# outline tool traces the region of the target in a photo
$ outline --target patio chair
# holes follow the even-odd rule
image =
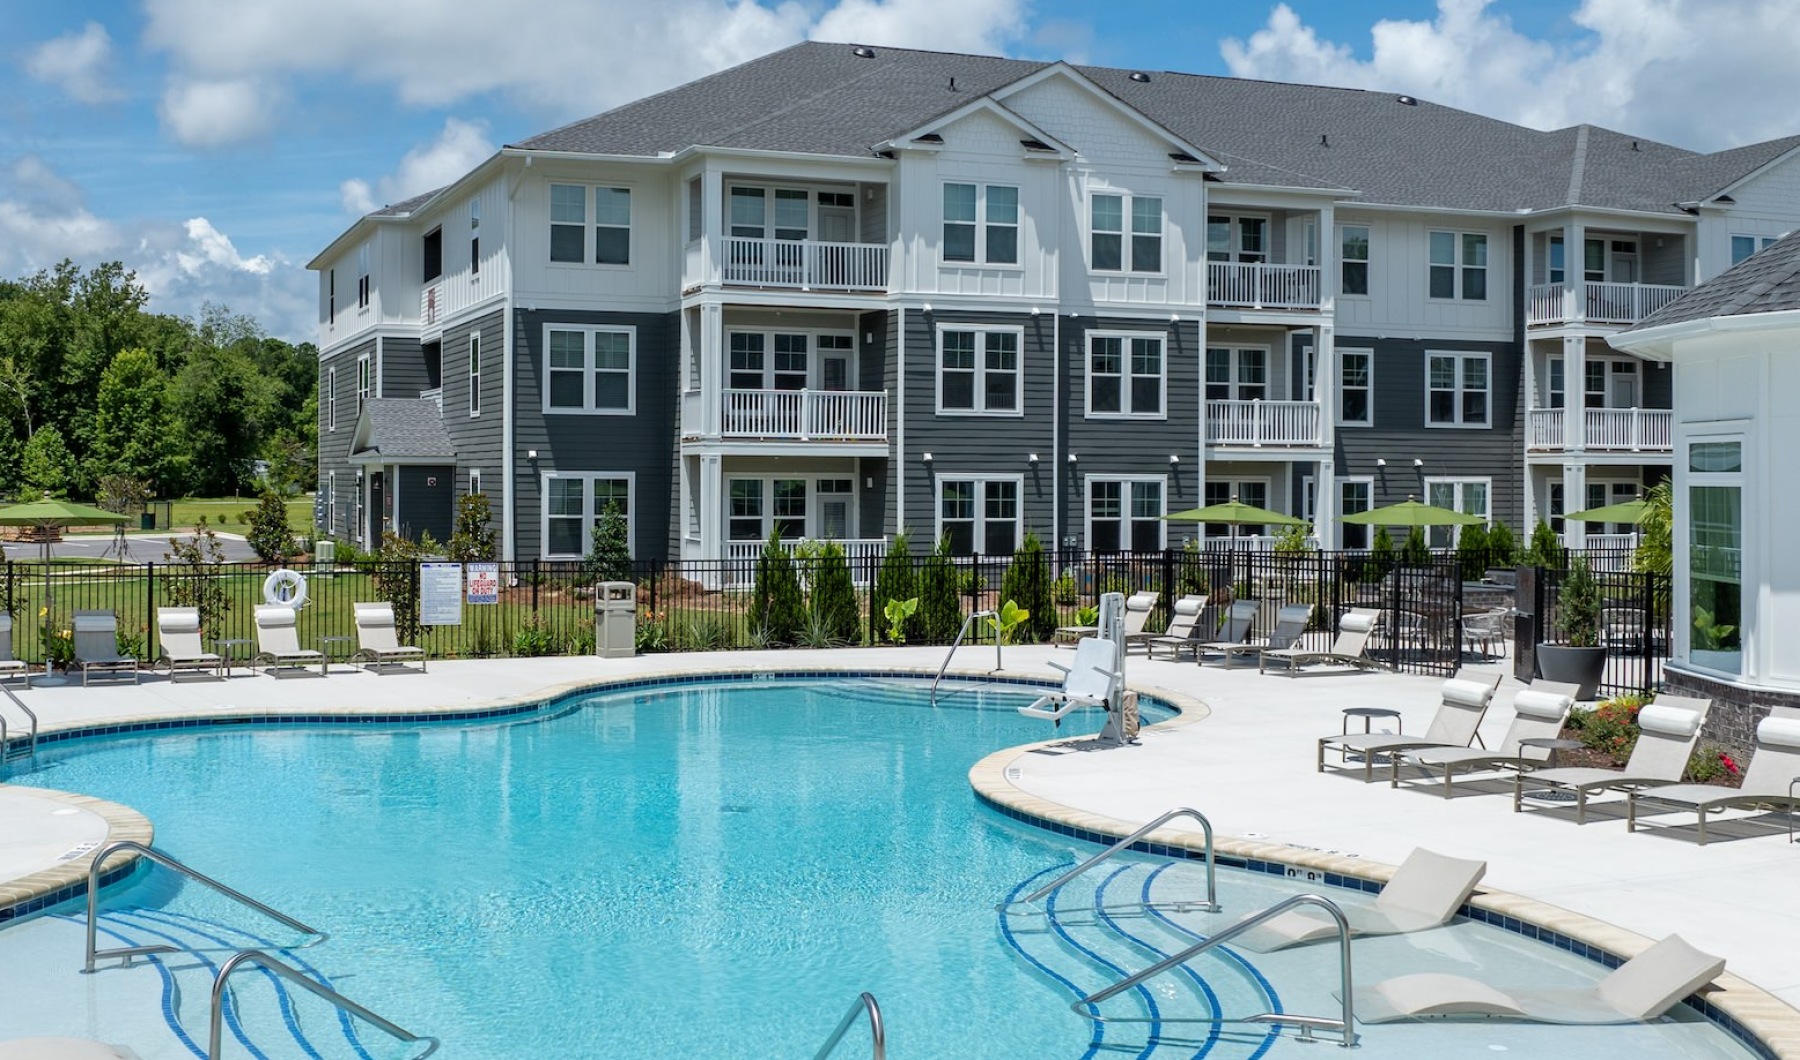
[[[351,656],[351,663],[365,663],[369,669],[379,673],[388,672],[382,667],[390,664],[406,670],[405,663],[416,661],[420,665],[417,672],[424,673],[427,667],[427,656],[424,650],[415,646],[405,646],[398,644],[393,606],[389,602],[359,603],[353,604],[359,650]]]
[[[1062,719],[1072,711],[1086,707],[1107,707],[1123,675],[1116,670],[1116,646],[1110,641],[1089,637],[1079,641],[1071,666],[1065,667],[1053,661],[1048,664],[1064,673],[1063,687],[1058,691],[1046,693],[1028,705],[1018,708],[1021,715],[1052,720],[1058,728]]]
[[[1423,736],[1398,733],[1341,733],[1318,738],[1316,770],[1324,773],[1326,750],[1335,749],[1345,754],[1360,754],[1364,782],[1372,780],[1373,762],[1379,756],[1430,747],[1468,747],[1475,741],[1479,725],[1502,678],[1496,675],[1491,681],[1455,678],[1445,681],[1442,687],[1440,706]]]
[[[206,651],[202,642],[199,612],[197,608],[157,608],[157,619],[159,642],[158,665],[167,665],[171,683],[178,681],[183,672],[205,675],[205,671],[212,671],[214,677],[222,679],[225,675],[223,658],[219,654]]]
[[[1529,747],[1528,740],[1556,739],[1573,705],[1578,685],[1539,681],[1515,694],[1513,701],[1514,717],[1500,745],[1491,751],[1464,746],[1419,749],[1390,756],[1390,785],[1397,788],[1400,784],[1400,768],[1403,763],[1422,767],[1427,775],[1435,779],[1432,771],[1442,769],[1443,798],[1452,798],[1455,774],[1460,770],[1515,768],[1529,759],[1541,761],[1548,757],[1549,749]]]
[[[1364,654],[1369,640],[1380,618],[1380,612],[1373,609],[1352,609],[1339,618],[1337,635],[1329,649],[1321,651],[1296,646],[1262,651],[1259,656],[1259,672],[1265,672],[1271,661],[1285,664],[1289,676],[1294,676],[1302,665],[1320,662],[1340,664],[1359,669],[1373,669],[1378,665]]]
[[[16,678],[23,678],[26,682],[26,687],[30,687],[31,673],[29,665],[16,659],[13,652],[12,640],[13,620],[11,614],[0,610],[0,682]]]
[[[1129,652],[1133,646],[1142,645],[1147,646],[1150,641],[1164,634],[1145,630],[1147,622],[1159,599],[1159,594],[1154,592],[1138,592],[1128,596],[1125,601],[1123,625],[1123,650]]]
[[[1235,648],[1242,646],[1261,607],[1261,600],[1245,599],[1232,602],[1212,639],[1199,644],[1196,650],[1196,662],[1203,665],[1207,653],[1224,654]]]
[[[1698,815],[1698,846],[1706,843],[1707,813],[1724,808],[1767,805],[1785,806],[1790,816],[1800,804],[1795,792],[1800,785],[1800,718],[1771,716],[1758,724],[1750,764],[1738,789],[1698,784],[1679,784],[1629,792],[1627,798],[1627,831],[1636,831],[1640,803],[1650,802],[1669,809],[1648,812],[1696,811]],[[1793,824],[1789,819],[1790,838]]]
[[[303,673],[306,667],[315,664],[320,665],[320,676],[327,676],[328,657],[321,651],[300,648],[297,636],[297,610],[287,605],[257,605],[254,610],[256,636],[258,651],[251,665],[266,665],[274,676],[281,677],[283,670],[298,670]]]
[[[1179,660],[1182,654],[1197,650],[1201,642],[1196,634],[1209,599],[1207,595],[1188,595],[1176,601],[1171,619],[1163,633],[1146,641],[1147,654],[1153,658],[1158,654],[1159,649],[1166,649],[1172,659]]]
[[[1695,949],[1679,936],[1670,935],[1623,964],[1590,988],[1498,988],[1470,978],[1445,973],[1419,973],[1388,979],[1354,991],[1357,1019],[1370,1023],[1438,1017],[1501,1018],[1563,1025],[1597,1025],[1642,1022],[1655,1019],[1724,972],[1725,960]]]
[[[1264,641],[1256,642],[1249,641],[1225,646],[1220,649],[1228,664],[1239,655],[1260,655],[1263,651],[1289,649],[1300,641],[1311,621],[1313,610],[1310,604],[1288,604],[1280,607],[1277,613],[1275,628]]]
[[[1452,858],[1416,847],[1381,890],[1372,906],[1344,904],[1343,910],[1353,935],[1368,936],[1407,934],[1447,924],[1466,903],[1486,870],[1486,862]],[[1298,908],[1274,917],[1238,937],[1234,945],[1259,953],[1337,936],[1336,920],[1313,908]]]
[[[116,615],[109,611],[75,611],[72,618],[74,663],[81,669],[85,687],[94,676],[117,680],[129,679],[134,685],[138,680],[138,660],[118,652]]]
[[[1576,824],[1585,824],[1585,812],[1589,793],[1608,790],[1625,791],[1679,782],[1699,737],[1702,722],[1713,701],[1659,693],[1655,702],[1638,711],[1639,736],[1623,771],[1588,767],[1522,768],[1515,775],[1514,812],[1521,812],[1528,779],[1532,789],[1573,792],[1576,799]]]
[[[1610,606],[1601,608],[1601,633],[1603,646],[1616,651],[1633,651],[1642,649],[1648,626],[1648,616],[1642,608]]]
[[[1479,650],[1483,657],[1504,657],[1506,653],[1506,637],[1505,622],[1512,612],[1510,608],[1503,607],[1465,616],[1462,621],[1462,644],[1465,650]],[[1498,652],[1491,651],[1497,645]]]

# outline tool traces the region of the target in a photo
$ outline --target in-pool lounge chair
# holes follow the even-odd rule
[[[1698,813],[1698,845],[1705,845],[1707,813],[1724,808],[1765,805],[1785,807],[1790,816],[1789,825],[1791,838],[1791,816],[1800,804],[1795,792],[1800,791],[1800,718],[1771,716],[1758,724],[1750,764],[1738,789],[1697,784],[1682,784],[1631,791],[1628,795],[1627,822],[1629,831],[1636,831],[1640,803],[1654,803],[1644,811],[1650,813],[1692,810]]]
[[[138,680],[138,660],[118,652],[116,615],[109,611],[75,611],[72,617],[73,652],[75,664],[81,669],[84,687],[95,676],[115,680],[129,679],[134,685]]]
[[[0,682],[22,677],[29,688],[31,673],[28,664],[18,660],[14,657],[12,641],[13,621],[11,615],[4,611],[0,611]]]
[[[1585,812],[1589,793],[1609,790],[1624,791],[1678,783],[1698,741],[1701,726],[1712,700],[1661,694],[1638,712],[1639,734],[1631,755],[1622,771],[1589,767],[1523,768],[1515,775],[1514,812],[1521,812],[1528,790],[1573,792],[1576,799],[1576,824],[1585,824]]]
[[[203,676],[210,670],[215,678],[224,678],[224,659],[219,654],[206,651],[202,642],[199,612],[197,608],[157,608],[157,618],[159,641],[158,665],[167,665],[171,682],[179,681],[181,673],[197,673]]]
[[[1201,643],[1196,650],[1196,661],[1203,665],[1207,654],[1225,654],[1236,648],[1243,646],[1262,603],[1254,599],[1243,599],[1231,603],[1223,620],[1211,640]]]
[[[388,672],[384,667],[391,665],[403,668],[405,663],[417,661],[421,673],[426,672],[427,656],[422,648],[398,645],[393,607],[389,602],[359,603],[353,604],[359,649],[351,658],[352,663],[366,663],[368,668],[380,673]]]
[[[1450,921],[1469,898],[1488,867],[1485,862],[1451,858],[1417,847],[1402,863],[1371,905],[1343,905],[1343,910],[1353,935],[1388,935],[1409,933],[1442,926]],[[1336,921],[1311,907],[1294,909],[1277,916],[1238,937],[1234,945],[1261,953],[1337,936]]]
[[[1117,665],[1114,643],[1090,636],[1078,642],[1074,659],[1068,668],[1053,661],[1048,664],[1064,673],[1063,687],[1058,691],[1046,693],[1028,705],[1018,708],[1021,715],[1052,720],[1059,727],[1062,719],[1072,711],[1086,707],[1107,708],[1113,692],[1123,675],[1113,668]]]
[[[1298,643],[1311,621],[1313,607],[1307,604],[1288,604],[1280,607],[1277,614],[1275,627],[1266,640],[1258,642],[1245,641],[1220,648],[1228,665],[1237,657],[1243,655],[1258,655],[1269,650],[1286,650]]]
[[[1377,757],[1430,747],[1469,747],[1475,740],[1479,726],[1502,677],[1497,675],[1490,681],[1453,678],[1442,683],[1440,706],[1423,736],[1398,733],[1341,733],[1318,738],[1316,770],[1324,773],[1327,750],[1359,754],[1364,782],[1372,780],[1373,763]]]
[[[273,675],[279,677],[285,671],[298,670],[303,673],[306,667],[315,664],[319,665],[321,677],[327,675],[328,657],[321,651],[300,648],[297,636],[297,611],[288,605],[257,605],[254,613],[258,653],[253,660],[253,665],[266,665]]]
[[[1163,633],[1145,641],[1149,655],[1154,658],[1160,651],[1167,651],[1171,658],[1179,660],[1182,654],[1196,651],[1202,642],[1196,635],[1198,625],[1208,603],[1208,597],[1204,595],[1189,595],[1177,600],[1168,626]]]
[[[1376,667],[1376,663],[1363,653],[1380,617],[1380,612],[1372,609],[1352,609],[1339,618],[1337,637],[1326,651],[1310,650],[1296,646],[1283,649],[1264,650],[1259,656],[1259,672],[1265,672],[1272,662],[1285,665],[1288,675],[1293,677],[1301,666],[1313,663],[1333,663],[1363,669]]]
[[[85,1039],[37,1037],[0,1041],[0,1060],[139,1060],[139,1054],[128,1048]]]
[[[1400,786],[1402,764],[1422,767],[1429,778],[1435,780],[1441,770],[1444,798],[1452,798],[1454,778],[1459,771],[1491,770],[1498,768],[1518,768],[1521,762],[1541,761],[1548,757],[1550,749],[1529,746],[1527,741],[1557,738],[1574,703],[1578,685],[1538,681],[1517,693],[1513,700],[1514,717],[1500,745],[1492,751],[1464,746],[1425,748],[1390,756],[1390,785]]]
[[[1440,973],[1419,973],[1388,979],[1355,991],[1355,1014],[1360,1021],[1375,1023],[1412,1019],[1469,1017],[1573,1025],[1622,1024],[1654,1020],[1724,972],[1725,960],[1695,949],[1677,935],[1670,935],[1623,964],[1591,988],[1499,988],[1462,976]]]

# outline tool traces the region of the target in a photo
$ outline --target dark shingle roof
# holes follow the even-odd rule
[[[423,398],[381,398],[367,400],[360,418],[356,435],[358,446],[352,455],[378,454],[384,461],[434,459],[455,460],[455,448],[444,425],[442,411],[437,401]]]
[[[408,215],[444,190],[443,186],[382,207],[365,215],[371,217],[402,217]]]
[[[1659,309],[1631,328],[1625,334],[1662,326],[1715,317],[1768,313],[1800,309],[1800,232],[1785,237]]]

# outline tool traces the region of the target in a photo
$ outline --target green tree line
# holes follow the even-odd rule
[[[256,460],[268,461],[270,483],[279,488],[311,488],[315,478],[317,350],[311,342],[296,345],[265,335],[254,319],[208,304],[196,320],[146,311],[148,295],[135,274],[116,261],[85,269],[67,261],[16,281],[0,282],[0,492],[93,497],[103,479],[119,475],[140,481],[157,497],[225,495],[254,490]]]

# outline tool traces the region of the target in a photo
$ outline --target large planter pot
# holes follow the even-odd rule
[[[1577,685],[1579,690],[1574,698],[1585,701],[1597,698],[1598,688],[1603,676],[1608,652],[1604,647],[1575,647],[1562,645],[1538,644],[1535,650],[1539,677],[1545,680]]]

